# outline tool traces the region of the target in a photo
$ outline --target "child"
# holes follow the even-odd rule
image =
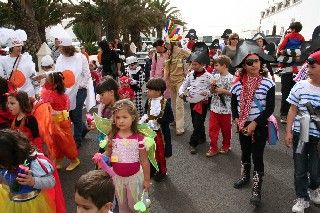
[[[51,104],[52,110],[52,132],[53,150],[57,169],[61,169],[64,157],[66,157],[72,161],[66,169],[67,171],[71,171],[75,169],[81,163],[78,157],[78,153],[75,141],[74,140],[71,127],[71,122],[69,116],[69,112],[70,102],[69,98],[65,93],[64,78],[61,72],[55,72],[49,74],[43,88],[40,102],[47,102]]]
[[[40,213],[44,212],[49,213],[65,213],[66,211],[64,200],[59,178],[54,167],[46,157],[41,153],[36,152],[26,137],[16,131],[8,130],[0,130],[0,196],[1,200],[0,205],[1,212],[12,213],[23,213],[25,212]]]
[[[135,98],[134,101],[136,107],[138,111],[139,116],[142,116],[144,112],[143,106],[142,103],[142,87],[144,83],[145,79],[145,74],[141,67],[138,65],[138,61],[136,57],[135,56],[131,56],[126,59],[126,62],[128,66],[126,70],[127,75],[131,80],[131,87],[134,91]]]
[[[209,130],[210,142],[210,148],[206,154],[207,157],[211,157],[218,154],[218,150],[217,143],[220,129],[221,129],[223,138],[222,146],[219,150],[220,153],[224,154],[228,153],[230,149],[231,135],[231,131],[232,127],[231,122],[231,94],[229,91],[233,80],[233,76],[228,72],[228,68],[231,62],[231,60],[228,56],[222,55],[214,60],[214,67],[217,73],[213,75],[214,81],[213,79],[214,84],[212,87],[212,96],[210,108]]]
[[[191,114],[193,127],[193,132],[190,139],[190,154],[196,154],[197,152],[196,148],[200,143],[204,143],[206,140],[205,129],[204,124],[207,112],[208,106],[208,98],[210,94],[210,90],[212,78],[213,78],[211,74],[206,71],[204,67],[209,63],[209,57],[207,52],[197,52],[192,53],[190,60],[192,61],[192,70],[187,76],[185,80],[181,86],[179,90],[179,95],[182,99],[184,95],[187,92],[186,98],[190,103]]]
[[[93,170],[81,176],[77,182],[75,186],[75,202],[77,206],[77,213],[111,213],[113,202],[114,198],[115,190],[112,180],[109,175],[105,172],[101,170]]]
[[[23,91],[18,91],[20,92],[13,92],[8,94],[8,108],[12,115],[16,116],[15,117],[11,126],[12,129],[16,130],[25,134],[36,148],[41,152],[42,152],[43,148],[43,143],[40,137],[39,132],[38,123],[36,119],[31,113],[32,109],[32,105],[31,104],[27,93]]]
[[[1,77],[0,78],[0,130],[3,129],[9,128],[11,124],[14,117],[13,116],[10,112],[7,107],[7,98],[6,94],[9,91],[8,84],[7,80]]]
[[[102,76],[101,77],[101,72],[98,71],[97,68],[96,62],[93,59],[89,64],[89,68],[93,82],[93,85],[96,92],[96,86],[100,83]]]
[[[131,87],[130,85],[131,81],[131,79],[126,76],[122,76],[120,79],[120,85],[119,94],[121,99],[128,99],[132,101],[134,100],[134,92]]]
[[[112,166],[115,173],[113,177],[117,200],[119,204],[119,212],[121,213],[134,212],[134,204],[138,201],[143,189],[148,190],[150,186],[150,167],[147,154],[144,143],[144,136],[138,133],[137,127],[138,121],[138,113],[134,105],[131,101],[126,99],[115,102],[113,109],[113,117],[112,130],[108,137],[109,145],[108,143],[106,154],[111,160]]]
[[[317,51],[309,56],[307,60],[309,72],[308,70],[309,79],[300,81],[293,87],[287,99],[287,101],[291,104],[288,116],[287,122],[285,142],[288,147],[293,146],[294,172],[295,188],[297,199],[295,204],[292,208],[292,212],[304,212],[304,210],[310,206],[310,200],[315,204],[320,204],[319,161],[320,163],[319,153],[320,127],[319,122],[310,117],[310,115],[315,115],[305,106],[309,103],[314,110],[318,111],[320,106],[320,51]],[[315,118],[319,118],[316,114]]]
[[[160,78],[156,78],[149,80],[146,86],[147,88],[147,99],[145,107],[146,114],[144,115],[142,120],[146,119],[148,123],[150,128],[154,130],[157,134],[155,139],[156,145],[156,159],[159,166],[159,172],[155,176],[155,181],[162,181],[166,176],[167,169],[165,157],[169,157],[172,156],[172,152],[171,137],[170,131],[169,124],[174,121],[173,113],[170,104],[163,96],[163,94],[166,89],[166,84],[164,80]]]
[[[115,102],[119,100],[120,100],[119,92],[119,88],[118,84],[113,78],[108,76],[109,77],[105,77],[103,81],[98,85],[97,86],[97,93],[99,96],[99,101],[100,103],[98,107],[98,115],[101,117],[110,119],[112,116],[112,108]],[[98,142],[99,142],[105,139],[105,135],[101,134],[103,133],[98,133]],[[99,152],[102,153],[106,150],[100,148]]]

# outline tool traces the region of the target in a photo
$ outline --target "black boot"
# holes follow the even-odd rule
[[[242,163],[241,166],[241,177],[235,182],[233,186],[237,189],[241,188],[249,183],[250,179],[250,175],[251,165],[250,163]]]
[[[262,179],[262,173],[257,173],[259,172],[254,171],[253,183],[252,190],[252,195],[250,199],[250,203],[256,206],[259,206],[261,202],[261,195]]]

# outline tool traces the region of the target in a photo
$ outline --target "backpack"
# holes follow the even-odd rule
[[[271,115],[268,119],[267,125],[268,129],[268,141],[269,145],[276,145],[279,140],[279,130],[278,126],[277,121],[274,115]],[[259,101],[256,97],[254,97],[254,101],[258,108],[259,108],[260,112],[263,111],[262,107]]]

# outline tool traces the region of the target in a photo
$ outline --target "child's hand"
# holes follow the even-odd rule
[[[285,136],[285,144],[288,148],[292,147],[292,141],[293,137],[292,132],[287,132]]]
[[[225,89],[218,87],[217,86],[214,90],[215,93],[219,94],[223,94],[225,91]]]
[[[26,185],[32,187],[35,185],[35,180],[33,176],[32,177],[32,173],[30,170],[25,173],[27,174],[24,174],[18,173],[18,177],[15,179],[17,180],[19,184],[24,185]]]
[[[256,128],[257,124],[255,121],[253,121],[245,128],[247,132],[248,137],[249,136],[253,134]]]
[[[143,185],[144,188],[147,192],[151,186],[151,184],[150,180],[144,180]]]

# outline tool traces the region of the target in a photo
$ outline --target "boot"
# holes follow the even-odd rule
[[[234,183],[233,187],[237,189],[241,188],[249,183],[250,179],[250,175],[251,165],[250,163],[242,163],[241,166],[241,177]]]
[[[261,195],[262,179],[262,173],[257,173],[259,172],[254,171],[253,183],[252,190],[252,195],[250,199],[250,203],[256,206],[259,206],[261,202]]]
[[[66,169],[66,171],[71,171],[75,169],[75,168],[79,166],[80,162],[79,158],[75,158],[77,159],[71,161],[71,162]]]

